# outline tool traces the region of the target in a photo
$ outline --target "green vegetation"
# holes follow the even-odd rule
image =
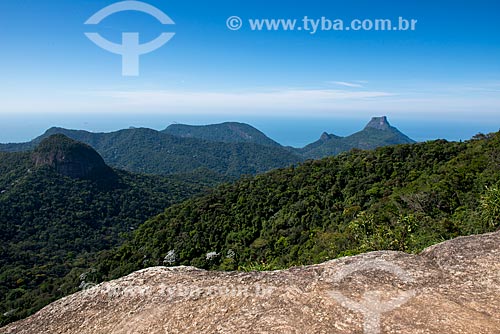
[[[184,138],[173,136],[169,134],[145,128],[130,129],[109,133],[92,133],[85,131],[70,130],[58,128],[52,128],[29,144],[6,144],[0,145],[0,150],[7,151],[13,151],[25,149],[33,149],[42,139],[55,134],[62,134],[77,141],[88,144],[96,150],[110,166],[133,172],[162,175],[188,173],[201,169],[205,169],[229,178],[234,178],[243,175],[252,175],[268,171],[272,169],[287,166],[302,161],[300,156],[281,147],[264,146],[253,143],[228,143],[207,141],[195,138]]]
[[[364,129],[350,136],[342,137],[325,134],[318,141],[301,149],[283,147],[250,125],[239,123],[226,123],[203,126],[173,125],[161,132],[143,128],[134,128],[108,133],[96,133],[58,128],[51,128],[43,135],[29,143],[15,144],[0,144],[0,151],[13,152],[34,149],[43,139],[55,134],[62,134],[77,141],[88,144],[96,150],[110,166],[133,172],[162,175],[192,172],[202,168],[229,178],[237,178],[243,175],[254,175],[302,162],[306,159],[315,159],[337,155],[355,148],[362,149],[373,149],[379,147],[398,144],[413,143],[413,141],[388,123],[385,117],[372,119]]]
[[[255,177],[246,177],[233,184],[223,184],[202,196],[190,197],[221,181],[215,172],[199,169],[191,173],[167,178],[139,175],[113,170],[113,182],[96,179],[76,179],[61,175],[52,165],[52,159],[42,159],[46,164],[35,168],[32,163],[37,153],[0,153],[0,219],[2,256],[0,260],[0,325],[27,316],[55,299],[76,291],[87,283],[117,278],[142,268],[159,265],[188,265],[217,270],[269,270],[322,262],[329,259],[375,250],[396,250],[415,253],[432,244],[459,236],[493,231],[500,228],[500,133],[478,136],[464,143],[440,141],[386,147],[371,151],[355,150],[318,161],[308,161],[299,166],[275,170]],[[49,151],[48,157],[62,157]],[[164,212],[142,223],[166,208]],[[172,205],[188,197],[186,201]]]
[[[76,291],[81,283],[80,276],[95,262],[95,254],[102,250],[109,249],[122,243],[128,233],[150,217],[156,215],[172,204],[203,192],[220,180],[212,180],[210,173],[199,171],[201,175],[195,174],[167,177],[139,175],[107,168],[106,173],[91,175],[92,179],[77,179],[61,175],[53,165],[61,167],[61,159],[73,166],[88,165],[98,158],[102,161],[95,152],[91,152],[85,147],[68,139],[51,138],[40,145],[35,153],[0,153],[0,267],[0,326],[29,315],[56,299]],[[36,168],[34,160],[42,165]]]
[[[101,254],[96,277],[103,279],[115,278],[145,267],[165,264],[194,266],[210,269],[234,270],[269,269],[316,263],[342,256],[377,250],[395,250],[415,253],[430,245],[458,236],[493,231],[500,226],[500,197],[498,188],[500,177],[500,133],[479,137],[464,143],[441,141],[381,148],[374,151],[353,151],[319,161],[309,161],[300,166],[277,170],[254,178],[248,178],[231,185],[223,185],[204,197],[191,199],[169,208],[162,214],[140,226],[131,239],[124,243],[119,249]],[[177,255],[173,258],[164,256],[173,251]]]
[[[197,138],[213,142],[236,143],[252,143],[265,146],[280,147],[280,145],[255,128],[247,124],[232,122],[225,122],[227,123],[199,126],[195,126],[180,124],[175,124],[171,125],[161,132],[184,138]]]
[[[393,145],[414,143],[414,141],[389,124],[386,117],[374,117],[363,130],[346,137],[341,137],[330,134],[324,133],[319,140],[297,151],[306,158],[315,159],[337,155],[355,148],[360,149],[369,150],[381,147]]]

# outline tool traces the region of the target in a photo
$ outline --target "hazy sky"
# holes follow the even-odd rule
[[[362,128],[371,116],[386,115],[397,126],[419,140],[435,138],[464,139],[477,132],[497,131],[500,127],[500,2],[493,0],[432,1],[428,0],[387,1],[365,0],[280,1],[276,0],[222,1],[146,0],[175,20],[175,25],[163,26],[154,18],[139,12],[116,13],[95,26],[87,26],[83,23],[96,12],[115,1],[89,0],[1,0],[0,5],[0,69],[3,77],[0,83],[0,142],[17,141],[32,138],[51,125],[106,131],[131,125],[163,128],[174,121],[199,124],[226,120],[251,122],[284,144],[299,145],[322,134],[320,130],[341,133]],[[313,34],[307,31],[252,31],[247,24],[249,19],[301,19],[305,16],[316,19],[389,19],[396,20],[400,17],[418,20],[416,31],[319,31]],[[121,76],[121,57],[101,49],[87,39],[84,32],[97,32],[107,39],[119,43],[123,32],[139,32],[141,44],[152,40],[165,31],[177,34],[165,46],[140,58],[140,77]],[[225,26],[227,18],[234,15],[241,17],[245,26],[233,32]]]

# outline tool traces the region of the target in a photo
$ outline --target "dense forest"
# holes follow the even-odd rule
[[[243,175],[254,175],[301,162],[307,159],[316,159],[336,155],[354,148],[369,149],[391,145],[413,143],[411,139],[389,124],[386,117],[374,117],[362,130],[344,138],[324,133],[319,140],[303,148],[283,147],[249,124],[230,122],[204,126],[194,126],[175,124],[162,131],[143,128],[131,128],[109,133],[96,133],[80,130],[71,130],[60,128],[51,128],[41,136],[27,143],[11,144],[0,144],[0,151],[14,152],[33,149],[44,139],[52,135],[61,134],[91,146],[100,154],[108,165],[133,172],[162,175],[193,172],[201,168],[231,179],[237,178]]]
[[[27,316],[55,299],[76,291],[80,282],[78,276],[95,262],[94,255],[101,250],[109,249],[123,242],[123,235],[135,229],[147,219],[163,211],[165,207],[205,191],[221,180],[205,171],[195,174],[166,177],[140,175],[108,168],[106,174],[92,175],[92,179],[76,179],[62,175],[56,169],[46,165],[36,167],[33,160],[39,160],[41,153],[53,158],[51,143],[42,142],[34,153],[0,153],[0,268],[0,325]],[[83,147],[66,141],[57,149],[73,150],[72,154],[66,153],[65,160],[79,156],[74,151]],[[88,159],[88,151],[84,151],[83,160]]]
[[[110,166],[132,172],[161,175],[167,175],[192,172],[200,169],[204,169],[228,178],[234,178],[243,175],[253,175],[281,167],[285,167],[303,160],[298,154],[291,152],[280,146],[266,146],[251,142],[214,142],[197,138],[185,138],[171,135],[167,133],[144,128],[136,128],[126,129],[110,133],[95,133],[79,130],[71,130],[59,128],[51,128],[46,133],[29,143],[13,144],[0,144],[0,151],[14,152],[34,149],[43,139],[56,134],[62,134],[77,141],[88,144],[96,150]]]
[[[226,123],[217,124],[196,126],[180,124],[172,124],[162,131],[164,133],[170,134],[177,137],[188,138],[197,138],[212,142],[235,143],[252,143],[265,146],[277,147],[281,147],[281,145],[268,137],[264,133],[249,125],[244,123],[230,122],[224,122]]]
[[[477,136],[466,142],[437,141],[380,148],[373,151],[354,150],[337,156],[276,170],[254,177],[246,177],[232,184],[223,184],[203,195],[192,197],[215,183],[216,176],[205,171],[169,178],[143,176],[115,170],[117,181],[113,187],[93,180],[77,180],[62,176],[47,166],[33,168],[30,153],[0,153],[0,226],[2,230],[0,286],[0,325],[28,315],[55,299],[74,292],[89,284],[122,276],[142,268],[159,265],[188,265],[217,270],[264,270],[316,263],[335,258],[375,250],[396,250],[415,253],[432,244],[458,236],[493,231],[500,227],[500,133]]]
[[[252,178],[221,186],[206,196],[189,200],[169,208],[162,214],[142,225],[124,245],[115,251],[102,253],[96,271],[98,280],[118,277],[144,267],[160,265],[191,265],[203,268],[227,270],[269,269],[316,263],[335,258],[375,250],[395,250],[415,253],[428,246],[454,237],[497,230],[500,223],[500,133],[488,135],[482,135],[464,143],[440,141],[380,148],[374,151],[354,151],[318,161],[308,161],[300,166],[277,170]]]

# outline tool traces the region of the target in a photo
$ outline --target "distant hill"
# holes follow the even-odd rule
[[[78,268],[90,268],[96,252],[109,249],[123,242],[122,233],[130,232],[151,216],[157,215],[170,205],[207,190],[211,183],[191,175],[166,177],[140,175],[113,169],[107,166],[97,152],[87,145],[77,142],[62,135],[53,135],[43,140],[33,152],[8,153],[0,152],[0,289],[0,323],[4,323],[30,314],[56,298],[66,295],[78,288]],[[61,279],[69,274],[66,281]]]
[[[94,149],[87,145],[71,139],[62,134],[57,134],[44,139],[35,150],[33,154],[33,159],[35,167],[48,166],[52,168],[57,172],[65,176],[78,179],[90,179],[105,178],[109,179],[114,176],[111,168],[107,166],[102,158]]]
[[[200,126],[196,126],[180,124],[173,124],[162,131],[165,133],[184,138],[197,138],[213,142],[236,143],[251,143],[273,147],[280,147],[281,145],[268,137],[263,133],[255,128],[247,124],[234,122],[224,122],[226,123]]]
[[[370,150],[380,147],[401,144],[414,143],[414,141],[402,133],[396,128],[391,126],[385,116],[383,117],[374,117],[366,126],[363,130],[346,137],[342,137],[331,134],[324,133],[319,140],[303,148],[296,151],[306,158],[316,159],[339,154],[355,148],[357,149]]]
[[[166,133],[144,128],[135,128],[122,130],[110,133],[95,133],[79,130],[71,130],[60,128],[50,128],[46,133],[29,143],[17,144],[4,144],[0,146],[0,150],[7,151],[15,151],[32,149],[45,138],[54,134],[63,134],[75,140],[88,144],[101,154],[106,163],[114,167],[124,169],[128,171],[162,175],[184,173],[189,173],[201,169],[206,169],[216,173],[230,177],[236,177],[246,174],[257,174],[273,169],[290,165],[301,161],[302,157],[279,146],[265,146],[253,143],[234,143],[214,142],[196,138],[182,138]]]
[[[250,125],[239,123],[226,123],[203,126],[173,125],[162,131],[143,128],[131,128],[109,133],[95,133],[79,130],[71,130],[55,127],[48,130],[41,136],[28,143],[12,144],[0,144],[0,151],[16,152],[33,149],[43,139],[55,134],[62,134],[91,146],[104,158],[105,162],[111,166],[129,171],[162,175],[193,172],[202,168],[229,178],[236,178],[244,174],[253,175],[298,163],[308,159],[318,159],[339,154],[354,149],[372,150],[378,147],[415,142],[389,124],[386,117],[374,117],[363,130],[347,137],[324,133],[319,140],[302,148],[283,147]]]

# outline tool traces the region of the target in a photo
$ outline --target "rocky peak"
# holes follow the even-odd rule
[[[70,334],[181,333],[338,333],[344,334],[367,333],[403,334],[426,333],[470,333],[499,334],[500,323],[500,232],[477,236],[463,237],[434,246],[417,255],[388,251],[375,252],[334,260],[318,265],[294,268],[282,271],[241,273],[233,272],[210,272],[189,267],[158,267],[142,270],[120,279],[94,286],[87,284],[88,289],[54,302],[34,315],[0,329],[1,334],[64,333]]]
[[[85,144],[73,140],[62,134],[55,134],[41,141],[33,153],[33,161],[36,167],[44,166],[48,166],[54,169],[62,175],[77,179],[82,179],[89,178],[104,173],[113,172],[105,163],[101,156],[91,147]]]
[[[325,141],[329,140],[330,139],[330,135],[326,132],[323,132],[320,138],[320,140]]]
[[[379,130],[387,130],[391,129],[391,126],[388,121],[386,116],[381,116],[383,117],[373,117],[370,122],[366,125],[365,129],[371,128]]]
[[[320,138],[320,141],[328,141],[332,139],[340,139],[343,138],[334,134],[330,134],[324,131]]]

